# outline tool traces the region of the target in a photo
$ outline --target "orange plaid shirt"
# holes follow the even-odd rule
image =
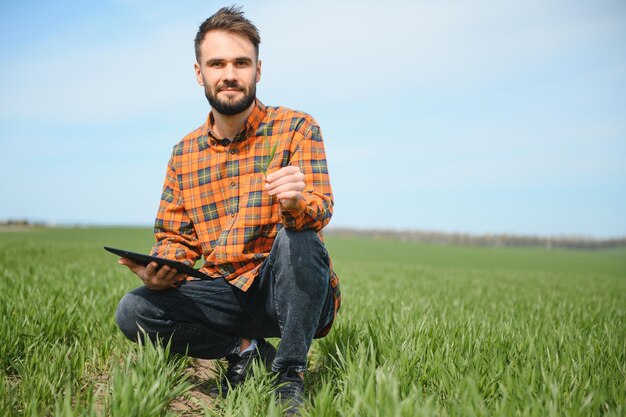
[[[186,136],[174,147],[168,166],[154,229],[157,242],[153,248],[152,255],[182,261],[192,265],[203,255],[205,263],[200,270],[212,278],[222,277],[242,291],[248,290],[257,274],[261,264],[268,256],[277,233],[281,227],[295,230],[314,229],[322,236],[321,230],[331,219],[333,208],[333,199],[320,127],[310,115],[281,107],[266,107],[259,100],[247,120],[241,133],[228,143],[221,141],[212,131],[212,113],[208,117],[206,123]],[[278,144],[274,158],[269,166],[268,173],[288,165],[297,165],[305,176],[304,197],[295,208],[287,210],[264,189],[264,178],[260,167],[268,158],[267,140],[271,145]],[[331,285],[335,300],[335,312],[339,309],[341,297],[337,277],[331,268]]]

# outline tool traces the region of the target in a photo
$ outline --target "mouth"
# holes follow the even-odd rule
[[[218,90],[218,92],[235,93],[244,91],[240,88],[236,87],[223,87]]]

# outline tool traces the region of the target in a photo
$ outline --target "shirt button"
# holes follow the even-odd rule
[[[230,187],[235,187],[236,185],[236,184],[233,180],[230,185],[232,186]]]
[[[231,217],[235,218],[233,217],[235,217],[235,213],[231,213]]]
[[[231,149],[230,152],[230,154],[236,154],[236,150],[235,149]]]

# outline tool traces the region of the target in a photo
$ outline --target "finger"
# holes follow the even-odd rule
[[[166,275],[164,279],[158,279],[155,275],[154,279],[145,283],[147,287],[153,290],[165,290],[170,288],[179,281],[181,281],[187,278],[187,275],[182,273],[178,273],[173,267],[170,272]]]
[[[119,264],[128,266],[130,267],[139,265],[130,259],[129,258],[121,257],[118,261]]]
[[[176,276],[178,275],[178,271],[175,268],[171,267],[166,267],[169,268],[169,271],[163,275],[163,276],[160,280],[162,284],[169,286],[176,282]]]
[[[118,260],[118,264],[127,266],[131,271],[135,273],[143,268],[144,268],[143,265],[137,263],[128,258],[123,257]]]
[[[158,266],[159,265],[155,262],[151,262],[146,266],[145,273],[146,271],[146,276],[150,278],[150,277],[154,276],[157,270]]]
[[[301,192],[305,189],[305,183],[303,182],[294,182],[296,183],[291,183],[285,184],[275,188],[268,190],[268,194],[273,195],[278,195],[282,193],[288,192],[292,192],[292,191],[300,193]]]
[[[174,279],[175,282],[186,280],[188,277],[188,275],[183,273],[177,273]]]
[[[305,176],[301,173],[296,174],[280,178],[272,182],[266,182],[265,189],[269,191],[288,184],[300,184],[304,185]]]
[[[272,182],[282,177],[295,174],[300,172],[300,168],[296,166],[285,166],[287,167],[283,167],[278,170],[271,173],[267,175],[266,179],[268,182]]]
[[[280,168],[277,170],[270,173],[265,177],[266,181],[275,181],[279,178],[283,177],[286,175],[291,175],[298,171],[300,171],[300,168],[289,165],[289,166],[284,167]]]
[[[171,283],[176,281],[176,276],[179,275],[178,271],[174,268],[172,268],[169,272],[164,279],[166,281]]]
[[[266,183],[271,184],[278,183],[282,183],[290,181],[294,179],[300,180],[304,180],[304,174],[296,166],[292,171],[291,169],[287,170],[284,167],[282,171],[278,171],[272,174],[269,174],[266,178]],[[286,168],[291,168],[290,166]]]
[[[162,265],[156,273],[155,275],[155,279],[161,281],[165,280],[167,276],[174,268],[171,267],[167,265]]]
[[[297,204],[297,199],[298,201],[302,197],[302,193],[298,191],[287,191],[289,192],[284,192],[277,195],[276,196],[277,200],[296,200],[294,205]],[[285,206],[290,206],[291,204],[287,201],[285,201],[284,207]]]
[[[158,269],[154,270],[152,274],[146,276],[146,278],[144,281],[145,285],[152,289],[161,289],[165,286],[167,286],[167,283],[164,283],[164,278],[169,271],[169,267],[162,265],[157,265]]]
[[[168,277],[168,285],[171,286],[175,285],[180,282],[186,280],[188,276],[187,274],[175,272],[171,277]]]

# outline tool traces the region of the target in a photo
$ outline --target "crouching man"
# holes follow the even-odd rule
[[[195,39],[195,75],[211,106],[206,122],[175,145],[169,161],[155,225],[156,242],[151,255],[177,260],[192,265],[202,256],[205,262],[201,269],[209,279],[192,279],[167,266],[139,265],[126,258],[119,261],[139,277],[144,285],[125,295],[117,308],[116,319],[121,331],[132,340],[137,340],[143,330],[153,341],[159,338],[171,342],[172,351],[206,359],[228,358],[228,369],[219,391],[224,395],[246,380],[254,361],[261,361],[277,374],[276,396],[287,405],[289,414],[297,414],[304,400],[303,375],[307,368],[307,355],[313,339],[328,334],[340,305],[339,286],[320,232],[332,216],[333,200],[320,128],[311,116],[282,107],[265,106],[256,97],[256,85],[261,79],[261,62],[258,58],[260,37],[257,29],[237,7],[223,8],[202,23]],[[277,350],[265,340],[268,336],[281,339]]]

